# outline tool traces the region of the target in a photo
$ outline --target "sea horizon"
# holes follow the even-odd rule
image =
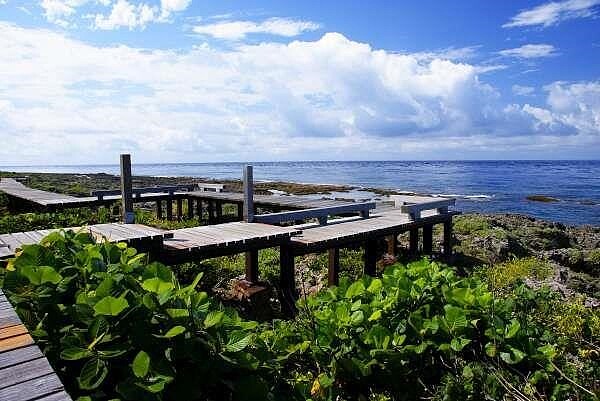
[[[464,212],[499,213],[517,213],[567,224],[581,225],[585,224],[600,225],[600,160],[476,160],[352,161],[323,161],[214,162],[158,163],[133,163],[133,175],[206,178],[211,179],[241,179],[241,165],[253,164],[256,181],[286,181],[300,183],[346,185],[359,189],[350,193],[337,193],[332,196],[362,199],[377,197],[364,188],[376,188],[416,194],[457,198],[456,210]],[[119,164],[57,164],[43,165],[0,166],[1,171],[44,173],[89,174],[98,173],[119,174]],[[527,200],[530,195],[541,195],[557,199],[552,202],[542,202]]]

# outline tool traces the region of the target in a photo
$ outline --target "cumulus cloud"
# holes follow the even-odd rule
[[[535,92],[535,88],[530,86],[525,86],[516,84],[512,86],[512,92],[516,95],[523,96],[527,96],[531,95]]]
[[[499,51],[498,54],[508,57],[513,57],[527,59],[549,57],[557,55],[557,49],[553,45],[545,44],[527,44],[517,48],[507,49]]]
[[[548,2],[530,9],[524,10],[512,17],[510,21],[501,26],[505,28],[529,26],[537,26],[548,27],[570,19],[590,17],[596,14],[595,6],[600,5],[600,0],[567,0],[559,2]]]
[[[68,26],[69,24],[67,18],[75,14],[77,8],[85,4],[88,0],[41,0],[40,5],[44,10],[44,15],[48,21],[63,26]]]
[[[159,11],[157,7],[153,7],[143,3],[135,5],[125,0],[117,0],[108,15],[96,14],[94,18],[94,28],[102,30],[110,30],[117,29],[121,27],[125,27],[131,30],[138,28],[145,28],[148,23],[156,20],[159,16]]]
[[[396,158],[430,157],[433,150],[442,155],[460,144],[470,149],[501,148],[501,143],[521,146],[536,145],[533,134],[556,138],[584,134],[598,142],[598,84],[559,84],[547,87],[549,102],[542,106],[504,105],[498,91],[481,80],[476,66],[444,59],[423,60],[415,56],[378,50],[335,33],[327,33],[317,40],[239,45],[233,48],[216,49],[204,44],[185,51],[151,50],[122,46],[99,47],[81,42],[59,33],[0,23],[0,99],[0,161],[9,162],[114,162],[116,153],[129,150],[145,161],[180,161]]]
[[[266,34],[287,37],[292,37],[297,36],[306,31],[313,31],[319,29],[320,25],[314,22],[308,21],[302,21],[285,18],[271,18],[261,22],[245,21],[222,21],[215,23],[198,25],[193,28],[193,31],[198,34],[207,35],[218,39],[231,40],[239,40],[243,39],[250,34]]]

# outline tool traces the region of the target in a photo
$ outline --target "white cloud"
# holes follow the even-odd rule
[[[521,11],[508,22],[503,25],[504,28],[528,26],[537,26],[548,27],[569,19],[590,17],[596,14],[595,6],[600,4],[600,0],[565,0],[567,1],[545,3],[530,9]]]
[[[153,7],[143,3],[135,5],[125,0],[118,0],[113,6],[109,15],[96,14],[94,18],[94,27],[103,30],[110,30],[117,29],[121,27],[125,27],[131,30],[138,28],[145,28],[148,23],[154,21],[158,18],[159,11],[157,7]]]
[[[164,20],[170,17],[172,13],[179,12],[186,10],[189,5],[191,4],[191,0],[161,0],[161,18]]]
[[[527,59],[549,57],[557,55],[557,49],[553,45],[545,44],[527,44],[520,47],[516,48],[502,50],[497,53],[507,57],[513,57]]]
[[[313,31],[319,29],[320,25],[310,21],[301,21],[284,18],[271,18],[259,23],[251,21],[225,21],[209,24],[198,25],[193,28],[193,31],[198,34],[211,36],[215,38],[229,40],[239,40],[243,39],[250,34],[267,34],[288,37],[292,37],[297,36],[306,31]]]
[[[516,95],[523,96],[527,96],[531,95],[535,92],[535,88],[530,86],[524,86],[516,84],[512,86],[512,92]]]
[[[63,26],[65,26],[69,24],[66,19],[76,13],[77,8],[85,4],[88,0],[42,0],[40,5],[44,10],[44,15],[48,21]]]
[[[378,50],[335,33],[324,34],[319,40],[244,45],[218,50],[205,45],[186,51],[150,50],[123,46],[97,47],[48,30],[28,29],[0,22],[0,133],[0,159],[4,164],[34,162],[43,163],[113,162],[120,151],[132,151],[137,161],[178,161],[403,158],[442,156],[466,146],[473,151],[524,148],[540,145],[540,135],[559,148],[567,134],[599,145],[598,104],[600,83],[574,84],[557,83],[550,87],[547,106],[503,105],[499,92],[479,79],[477,66],[440,59],[424,61],[412,55]]]

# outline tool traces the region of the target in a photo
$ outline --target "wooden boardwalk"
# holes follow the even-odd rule
[[[60,380],[40,350],[34,343],[33,339],[0,289],[0,401],[27,401],[31,400],[48,401],[70,401],[71,397],[66,393]]]
[[[149,251],[153,248],[162,246],[162,241],[166,238],[172,237],[173,234],[163,230],[143,225],[137,224],[106,223],[81,227],[66,228],[65,230],[82,231],[88,232],[97,240],[101,240],[105,239],[111,242],[124,242],[139,249],[141,251]],[[16,250],[24,245],[27,245],[39,243],[44,237],[51,233],[62,229],[36,230],[35,231],[0,234],[0,260],[14,256]]]

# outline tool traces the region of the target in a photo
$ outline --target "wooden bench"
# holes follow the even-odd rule
[[[452,198],[427,197],[404,195],[390,195],[390,199],[394,201],[396,208],[400,208],[401,212],[408,214],[411,220],[417,220],[421,218],[421,212],[429,210],[435,210],[440,214],[448,211],[448,206],[455,206],[455,199]]]
[[[196,184],[181,184],[183,185],[164,186],[148,187],[132,188],[132,195],[136,198],[140,198],[142,194],[155,193],[161,193],[173,195],[176,192],[191,192],[196,188]],[[121,195],[121,190],[95,190],[90,192],[92,196],[96,196],[99,200],[103,200],[104,197]]]

